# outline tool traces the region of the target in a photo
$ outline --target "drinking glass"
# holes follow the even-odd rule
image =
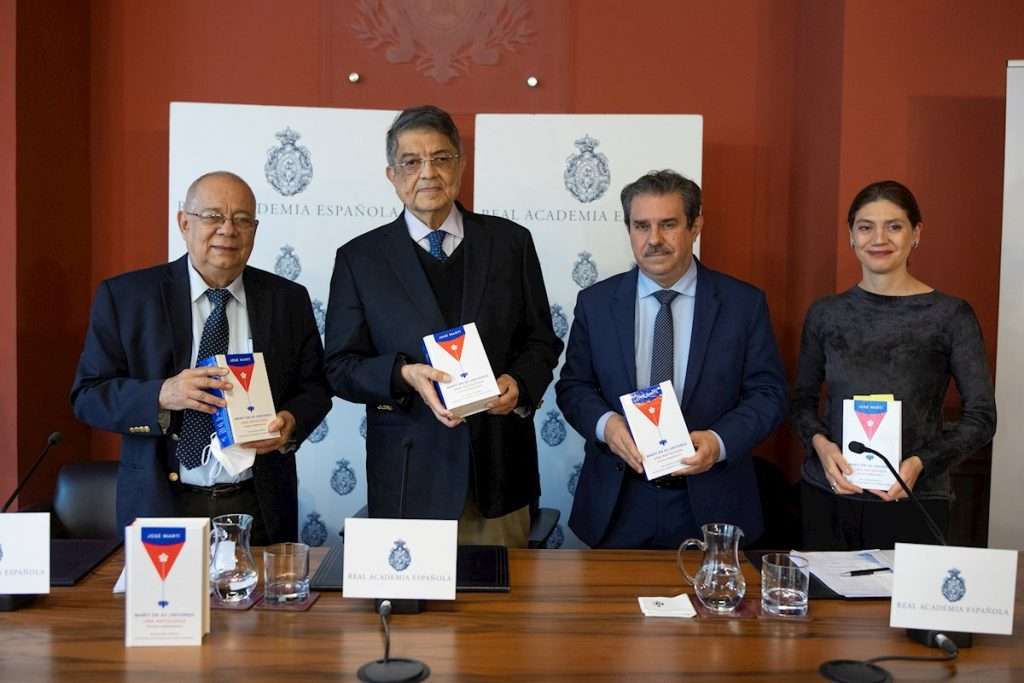
[[[764,556],[762,563],[762,610],[767,613],[779,616],[804,616],[808,612],[809,564],[806,559],[786,553],[772,553]]]
[[[309,597],[309,548],[306,544],[286,542],[267,546],[264,550],[264,602],[279,604],[303,602]]]

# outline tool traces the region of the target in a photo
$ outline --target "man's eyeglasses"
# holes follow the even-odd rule
[[[417,157],[400,160],[395,165],[401,172],[407,175],[412,175],[418,173],[422,170],[425,163],[429,162],[436,171],[447,171],[452,169],[460,156],[459,154],[441,153],[426,159]]]
[[[250,230],[255,229],[258,225],[259,221],[253,217],[247,214],[235,214],[229,218],[218,212],[210,211],[197,212],[185,211],[186,214],[198,218],[204,226],[211,227],[219,227],[223,225],[229,220],[240,230]]]

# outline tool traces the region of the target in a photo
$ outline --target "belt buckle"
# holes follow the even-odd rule
[[[239,492],[241,489],[241,484],[216,484],[209,488],[209,494],[211,498],[223,497],[229,495]]]

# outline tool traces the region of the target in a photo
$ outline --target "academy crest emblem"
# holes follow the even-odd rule
[[[412,559],[409,551],[404,540],[399,539],[394,542],[394,546],[389,553],[388,561],[390,566],[396,571],[401,572],[405,570],[411,565]]]
[[[561,524],[558,524],[554,529],[546,544],[546,548],[551,549],[556,549],[561,548],[565,540],[563,528]]]
[[[570,495],[574,496],[577,488],[580,474],[582,467],[581,463],[573,466],[573,469],[567,483],[567,488]]]
[[[604,154],[594,151],[600,142],[587,134],[574,142],[580,152],[567,158],[563,179],[566,188],[580,203],[589,203],[595,201],[604,195],[609,186],[611,177],[607,158]]]
[[[942,584],[942,595],[950,602],[956,602],[962,599],[966,592],[966,587],[964,579],[962,578],[960,570],[954,568],[950,568]]]
[[[3,548],[1,544],[0,546],[0,561],[4,560],[3,559],[4,554],[3,553]]]
[[[281,247],[281,253],[276,257],[274,270],[276,274],[287,279],[294,281],[300,276],[302,271],[301,264],[292,246],[286,244]]]
[[[350,494],[355,489],[357,481],[356,474],[349,461],[344,458],[336,462],[336,467],[332,474],[330,482],[330,486],[338,495],[343,496]]]
[[[287,127],[274,135],[282,142],[279,146],[270,148],[267,153],[267,160],[264,167],[265,176],[269,184],[282,196],[294,196],[307,188],[313,176],[313,168],[309,149],[294,143],[302,136],[297,132]]]
[[[307,520],[302,529],[301,534],[301,538],[302,542],[311,547],[318,547],[323,545],[327,538],[327,530],[326,526],[321,520],[320,514],[314,511],[307,516]]]
[[[318,331],[321,336],[325,335],[326,313],[326,309],[322,301],[318,299],[313,299],[311,304]]]
[[[541,438],[549,447],[555,447],[561,444],[564,440],[566,436],[566,428],[562,419],[556,410],[552,410],[547,413],[545,421],[541,429]]]
[[[308,441],[312,443],[318,443],[324,440],[328,434],[329,430],[326,418],[324,418],[321,422],[310,434],[307,438]]]
[[[598,270],[596,265],[593,261],[589,252],[584,251],[580,253],[578,258],[573,267],[571,276],[573,281],[581,288],[585,288],[590,286],[596,282],[598,277]]]
[[[364,415],[360,422],[358,429],[360,436],[365,440],[367,437],[367,419]]]
[[[554,304],[550,306],[550,311],[553,329],[556,335],[560,338],[564,338],[569,328],[568,320],[562,308],[559,304]]]

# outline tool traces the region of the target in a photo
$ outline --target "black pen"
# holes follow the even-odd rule
[[[882,572],[890,572],[893,570],[888,567],[883,567],[881,568],[875,568],[856,570],[842,573],[842,576],[851,577],[864,576]]]

